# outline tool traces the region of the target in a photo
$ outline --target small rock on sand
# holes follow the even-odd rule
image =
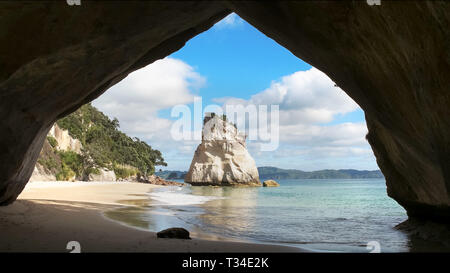
[[[267,180],[263,182],[263,187],[278,187],[279,185],[280,184],[273,180]]]
[[[179,228],[175,227],[173,228],[169,228],[161,231],[157,233],[157,237],[160,238],[167,238],[186,239],[191,239],[189,235],[189,231],[183,228]]]

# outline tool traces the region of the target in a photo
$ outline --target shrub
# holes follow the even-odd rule
[[[59,155],[61,159],[62,163],[63,171],[61,172],[64,172],[64,168],[69,169],[74,173],[76,174],[73,174],[79,176],[82,174],[83,170],[83,161],[81,155],[78,154],[72,151],[59,151]]]
[[[59,165],[57,161],[53,158],[51,157],[49,158],[43,159],[39,159],[38,162],[41,165],[46,169],[49,170],[58,169]]]
[[[119,178],[124,179],[129,177],[132,176],[136,175],[138,171],[135,169],[124,167],[116,165],[114,167],[114,172],[117,178]]]
[[[59,181],[67,181],[74,177],[76,174],[73,170],[64,163],[63,162],[62,170],[58,173],[56,175],[56,179]]]
[[[52,148],[56,148],[58,145],[58,143],[56,139],[55,138],[51,136],[47,136],[47,140]]]
[[[90,167],[85,170],[86,175],[94,174],[98,175],[100,174],[100,170],[98,168],[92,167]]]

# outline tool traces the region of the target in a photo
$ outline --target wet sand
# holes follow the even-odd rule
[[[302,250],[298,248],[275,245],[259,244],[227,241],[223,238],[200,239],[193,236],[193,240],[165,239],[156,238],[156,233],[123,225],[104,216],[104,212],[126,206],[132,206],[132,202],[122,203],[121,200],[137,200],[145,198],[147,192],[158,186],[140,183],[120,182],[30,182],[13,205],[0,208],[0,252],[69,252],[67,245],[69,241],[76,241],[80,243],[82,252],[301,252]]]

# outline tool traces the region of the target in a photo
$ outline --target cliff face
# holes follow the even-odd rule
[[[184,178],[185,182],[195,185],[241,185],[260,186],[258,171],[255,162],[246,149],[245,139],[245,135],[239,133],[236,127],[221,117],[214,116],[205,120],[202,132],[202,141],[199,145],[196,150],[188,172]]]
[[[7,205],[14,201],[29,179],[48,131],[55,121],[95,98],[133,71],[164,57],[181,48],[189,39],[206,30],[233,10],[251,24],[300,58],[324,72],[358,103],[365,112],[369,132],[367,137],[376,155],[379,166],[386,178],[389,195],[405,207],[409,215],[413,216],[450,222],[450,79],[447,74],[450,69],[450,3],[446,1],[382,1],[381,6],[370,6],[364,1],[289,1],[157,2],[152,1],[132,2],[110,2],[84,1],[81,7],[69,7],[64,1],[34,2],[0,2],[0,118],[0,205]]]
[[[77,153],[78,154],[82,153],[81,152],[82,145],[80,141],[71,137],[68,130],[64,130],[62,129],[55,123],[51,128],[48,134],[48,136],[50,136],[54,138],[57,142],[57,148],[64,151],[72,151]]]
[[[54,152],[54,148],[50,144],[48,140],[46,140],[40,153],[38,162],[35,165],[32,175],[29,180],[29,182],[38,181],[56,181],[56,173],[61,170],[57,167],[61,165],[61,160],[59,156]],[[51,166],[46,164],[46,162],[55,162]]]
[[[63,130],[55,123],[51,128],[47,136],[47,137],[53,138],[54,143],[51,144],[48,138],[45,141],[37,162],[35,166],[32,174],[29,180],[30,182],[37,181],[57,181],[57,175],[61,170],[61,160],[60,156],[55,151],[70,151],[75,153],[80,154],[82,146],[80,141],[71,137],[69,134],[68,130]],[[77,178],[75,175],[67,179],[73,181]]]

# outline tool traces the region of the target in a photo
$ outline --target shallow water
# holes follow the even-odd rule
[[[148,200],[134,201],[138,206],[118,209],[107,213],[107,217],[141,228],[156,231],[171,227],[183,227],[195,233],[206,233],[239,240],[290,245],[320,251],[368,252],[367,247],[368,241],[378,241],[382,252],[402,252],[409,251],[408,236],[392,227],[407,219],[405,210],[386,195],[386,187],[384,179],[316,179],[314,180],[279,180],[280,186],[275,188],[219,187],[164,187],[151,191]]]

